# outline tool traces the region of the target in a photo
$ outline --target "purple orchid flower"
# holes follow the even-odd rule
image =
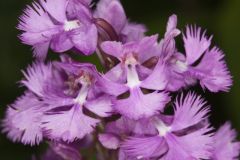
[[[35,56],[42,59],[45,59],[49,46],[53,51],[61,53],[73,49],[77,50],[86,55],[89,55],[95,52],[97,46],[98,34],[102,30],[107,33],[107,36],[115,35],[116,40],[121,33],[122,32],[126,33],[130,30],[134,31],[130,37],[128,35],[126,39],[134,37],[139,37],[144,34],[145,30],[141,27],[136,27],[137,29],[131,29],[132,26],[127,27],[127,20],[123,9],[120,2],[117,0],[113,0],[109,1],[103,0],[99,2],[97,9],[94,14],[90,6],[91,1],[75,0],[39,0],[39,3],[35,2],[24,10],[24,14],[20,18],[20,22],[17,28],[24,32],[19,36],[23,43],[33,46]],[[117,22],[115,16],[119,17]],[[113,17],[109,17],[110,14]]]
[[[104,133],[100,134],[99,135],[99,140],[104,147],[111,150],[115,150],[118,149],[118,159],[121,160],[133,160],[132,157],[127,157],[129,156],[125,154],[120,146],[121,146],[121,144],[126,138],[127,137],[131,135],[137,136],[142,135],[153,135],[157,134],[157,131],[153,123],[151,123],[151,120],[147,119],[133,120],[123,117],[121,117],[121,118],[113,122],[108,123],[106,126]]]
[[[51,109],[47,111],[42,118],[42,126],[47,133],[48,137],[55,140],[57,139],[69,142],[82,138],[86,135],[92,132],[95,127],[99,121],[98,119],[88,116],[83,112],[83,107],[87,109],[91,112],[101,117],[107,117],[111,115],[113,111],[112,106],[112,97],[104,94],[97,89],[96,83],[99,77],[94,66],[90,64],[81,64],[72,62],[70,63],[57,63],[58,67],[63,69],[60,76],[53,77],[51,82],[47,82],[45,93],[46,97],[45,100],[49,105]],[[53,85],[51,83],[56,83],[57,80],[61,83]]]
[[[97,88],[95,84],[98,76],[95,67],[90,64],[81,64],[72,62],[70,63],[57,63],[61,69],[54,68],[51,64],[46,65],[42,63],[37,63],[29,67],[25,73],[26,80],[21,81],[30,91],[9,108],[4,124],[5,128],[4,130],[8,133],[9,137],[17,141],[21,141],[26,144],[37,144],[43,139],[43,134],[48,138],[57,140],[57,139],[71,142],[76,139],[80,139],[89,133],[91,133],[99,120],[86,115],[83,112],[83,107],[86,107],[88,110],[101,117],[109,117],[113,111],[112,108],[112,97],[102,93]],[[24,123],[23,118],[30,123]],[[25,116],[29,114],[32,116]]]
[[[210,158],[213,140],[211,133],[208,133],[213,129],[208,125],[210,124],[205,122],[208,116],[209,107],[204,107],[206,103],[199,97],[191,93],[186,96],[185,100],[182,95],[179,101],[175,102],[174,116],[172,118],[172,122],[169,124],[162,119],[158,118],[154,119],[156,127],[158,134],[154,136],[147,136],[143,135],[141,136],[129,137],[121,146],[124,152],[131,157],[141,159],[160,158],[164,160],[193,159],[206,159]]]
[[[73,47],[77,49],[83,53],[83,54],[88,55],[94,52],[96,48],[97,42],[97,30],[96,26],[92,23],[92,15],[87,1],[73,0],[39,0],[40,4],[36,2],[26,8],[23,15],[20,18],[20,22],[18,26],[18,29],[24,32],[19,36],[23,43],[33,46],[35,56],[41,58],[45,58],[49,47],[56,52],[64,52],[73,48]],[[68,7],[71,11],[68,15]]]
[[[178,52],[176,48],[174,38],[181,33],[176,27],[177,23],[177,17],[174,15],[169,18],[169,21],[167,27],[167,31],[164,39],[160,43],[160,58],[165,62],[168,67],[166,67],[168,71],[164,73],[166,73],[169,80],[169,83],[167,87],[169,91],[175,91],[181,88],[186,86],[195,84],[198,79],[202,87],[202,88],[206,88],[212,92],[227,91],[232,84],[231,76],[223,59],[223,52],[216,47],[210,48],[211,42],[212,37],[208,38],[205,33],[201,33],[201,28],[189,26],[188,25],[186,33],[183,37],[186,55]]]
[[[118,96],[124,95],[122,99],[116,100],[113,106],[119,113],[129,118],[135,119],[146,118],[151,116],[155,114],[164,109],[165,105],[169,100],[168,95],[164,92],[158,92],[165,89],[166,83],[167,81],[164,76],[155,73],[159,73],[164,72],[164,65],[159,62],[152,71],[142,65],[142,64],[150,58],[151,58],[154,53],[156,45],[157,36],[152,36],[150,37],[146,37],[141,40],[135,42],[131,42],[124,44],[117,42],[103,42],[101,46],[104,52],[108,54],[117,58],[121,62],[107,73],[103,77],[102,81],[99,81],[104,91],[111,95]],[[144,89],[154,90],[152,93],[144,93]],[[124,98],[127,94],[128,91],[130,97]]]
[[[175,38],[181,34],[177,26],[177,16],[172,14],[169,18],[164,36],[158,44],[158,35],[145,36],[146,29],[145,25],[129,22],[120,0],[101,0],[96,3],[91,0],[40,0],[34,2],[25,9],[17,28],[23,32],[19,37],[24,43],[33,47],[34,54],[39,60],[23,71],[24,77],[20,84],[26,88],[24,94],[8,107],[5,117],[2,122],[3,132],[13,141],[35,146],[45,139],[48,143],[49,148],[44,156],[38,158],[45,160],[62,160],[66,159],[73,160],[82,160],[86,158],[81,149],[91,148],[96,151],[95,156],[100,160],[110,159],[129,160],[194,160],[198,159],[221,160],[237,160],[240,152],[240,142],[236,141],[236,131],[232,129],[230,123],[226,123],[215,134],[208,119],[210,108],[202,98],[191,92],[186,95],[182,95],[172,102],[171,97],[175,98],[175,92],[199,82],[203,89],[207,88],[210,92],[228,91],[232,83],[232,78],[223,58],[223,52],[216,46],[211,47],[212,37],[208,37],[200,27],[187,26],[183,38],[185,52],[181,53],[176,46]],[[103,73],[99,73],[94,65],[90,63],[80,63],[75,61],[69,56],[62,53],[72,51],[85,55],[96,53],[104,68]],[[60,54],[57,61],[44,62],[49,49]],[[173,114],[168,114],[171,109],[173,107]]]

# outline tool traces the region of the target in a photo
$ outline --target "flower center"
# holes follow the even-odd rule
[[[126,66],[133,65],[134,65],[138,64],[137,57],[133,55],[135,54],[127,54],[126,57],[123,58],[123,61]]]
[[[170,133],[171,127],[166,125],[165,123],[158,119],[155,121],[156,130],[157,129],[159,133],[159,136],[165,136],[169,131]]]
[[[187,71],[188,67],[186,62],[183,62],[179,60],[177,60],[176,63],[176,65],[178,69],[178,71],[182,73],[183,72]]]
[[[86,101],[87,96],[88,94],[89,86],[87,85],[82,85],[82,86],[77,97],[75,98],[75,102],[81,105],[82,106]]]
[[[84,70],[83,73],[81,73],[80,77],[76,79],[76,83],[77,82],[83,85],[91,85],[92,81],[93,81],[93,77],[89,74],[88,73],[84,73]]]
[[[65,31],[69,31],[79,28],[80,24],[80,21],[78,20],[74,20],[70,21],[66,21],[64,24],[64,29]]]
[[[133,88],[140,85],[141,82],[140,82],[137,71],[136,70],[136,66],[134,65],[129,64],[127,67],[127,86],[131,88]]]

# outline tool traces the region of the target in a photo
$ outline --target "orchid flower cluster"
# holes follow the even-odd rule
[[[97,3],[90,0],[40,0],[27,6],[19,20],[18,28],[21,32],[19,37],[23,43],[33,47],[33,53],[36,60],[23,72],[24,78],[19,83],[26,88],[24,94],[8,107],[3,122],[3,132],[7,134],[8,138],[15,142],[20,142],[26,145],[37,145],[44,141],[48,142],[49,148],[45,154],[39,158],[43,160],[83,160],[88,156],[82,152],[89,149],[97,160],[198,160],[237,160],[240,150],[240,143],[236,139],[236,132],[228,122],[217,130],[211,124],[209,120],[210,112],[210,107],[202,97],[193,92],[180,93],[199,83],[203,90],[207,90],[211,92],[228,92],[232,84],[232,78],[224,60],[224,55],[222,50],[212,44],[212,36],[207,36],[206,32],[196,25],[188,25],[183,33],[177,28],[177,15],[169,16],[165,34],[160,41],[158,35],[146,36],[147,29],[144,25],[135,23],[129,21],[119,0],[101,0]],[[104,71],[99,72],[94,64],[74,60],[72,54],[85,56],[96,54],[102,63]],[[184,51],[179,51],[175,44],[175,38],[182,34]],[[58,53],[59,57],[55,60],[51,60],[48,56],[49,50]]]

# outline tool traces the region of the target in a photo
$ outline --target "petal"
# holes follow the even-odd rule
[[[43,105],[41,101],[38,100],[36,96],[29,92],[26,92],[23,96],[19,98],[8,108],[5,119],[3,121],[3,132],[7,133],[7,135],[11,140],[19,142],[20,141],[25,144],[35,145],[40,143],[42,141],[43,137],[41,126],[41,118],[43,114],[44,109],[47,107]]]
[[[46,152],[42,155],[41,156],[40,160],[54,160],[52,159],[57,160],[65,160],[63,158],[55,153],[55,151],[54,151],[50,148],[48,148]],[[34,159],[33,157],[32,160],[37,160],[37,159],[34,155]]]
[[[98,137],[99,140],[104,147],[108,149],[116,149],[118,148],[120,144],[120,140],[115,136],[114,136],[111,134],[99,134]]]
[[[142,65],[137,65],[136,68],[138,75],[140,80],[143,80],[147,78],[153,71],[150,69]]]
[[[48,15],[38,3],[34,2],[33,4],[32,2],[32,6],[27,6],[27,7],[24,11],[24,13],[19,17],[20,21],[17,27],[19,30],[24,31],[19,37],[23,43],[36,47],[38,47],[34,45],[42,45],[50,42],[52,36],[58,33],[59,31],[59,26],[54,25],[49,16]],[[45,48],[44,50],[45,52],[41,53],[40,53],[38,49],[35,54],[39,52],[39,55],[44,55],[46,54]]]
[[[166,89],[168,91],[174,92],[177,91],[186,86],[185,81],[184,83],[184,78],[187,78],[183,76],[185,75],[182,75],[178,73],[172,72],[174,71],[169,71],[168,74],[168,83]]]
[[[214,136],[214,150],[212,158],[214,160],[227,160],[225,159],[233,160],[237,160],[240,152],[240,142],[236,141],[237,135],[236,131],[233,129],[231,129],[231,125],[228,121],[228,123],[226,123],[218,130]]]
[[[209,47],[211,45],[211,41],[212,37],[208,38],[207,37],[204,31],[201,35],[201,29],[200,27],[196,27],[188,26],[186,30],[186,35],[183,36],[185,50],[186,52],[186,60],[189,65],[190,65],[197,61]]]
[[[127,78],[127,76],[126,71],[122,65],[123,64],[118,63],[120,64],[118,64],[106,73],[105,74],[104,76],[108,79],[115,82],[121,83],[125,83]]]
[[[124,117],[122,117],[117,120],[113,122],[111,122],[106,125],[105,132],[119,137],[133,135],[142,135],[144,134],[149,135],[153,135],[157,134],[157,131],[154,124],[152,123],[151,119],[144,119],[134,120]]]
[[[50,42],[47,42],[43,43],[37,44],[33,46],[33,50],[34,56],[41,60],[45,60],[48,52]]]
[[[175,44],[175,40],[174,38],[178,36],[181,32],[181,31],[176,28],[177,26],[177,16],[175,15],[171,15],[168,20],[166,32],[164,37],[160,42],[159,46],[161,55],[162,59],[167,60],[177,51]]]
[[[95,13],[95,17],[104,19],[105,20],[114,27],[115,31],[119,34],[125,25],[127,21],[126,15],[122,5],[121,5],[120,1],[116,0],[101,0],[97,5],[97,7]],[[119,18],[116,18],[117,17]]]
[[[52,78],[52,65],[50,64],[45,64],[41,62],[36,62],[38,63],[34,63],[31,67],[30,65],[25,72],[24,70],[23,72],[25,79],[20,82],[27,87],[30,90],[34,93],[41,97],[45,96],[44,95],[44,87],[47,81]]]
[[[208,116],[208,112],[209,114],[210,110],[209,106],[206,106],[206,102],[199,96],[198,96],[193,93],[188,93],[186,97],[184,99],[183,93],[181,96],[179,99],[180,100],[175,101],[174,112],[174,117],[173,122],[171,126],[172,130],[176,131],[179,130],[184,129],[191,126],[198,124],[200,122],[205,121]]]
[[[167,153],[163,158],[163,160],[177,160],[181,159],[185,160],[202,159],[209,159],[211,155],[213,141],[212,134],[208,133],[213,129],[211,128],[205,127],[195,132],[188,134],[184,136],[178,137],[173,134],[167,134],[166,139],[169,149]]]
[[[167,23],[167,28],[166,32],[169,33],[175,30],[177,26],[177,15],[174,14],[170,16]]]
[[[63,33],[58,33],[60,34],[56,35],[52,38],[51,45],[51,49],[56,52],[63,53],[61,52],[65,52],[73,48],[74,45],[73,44],[69,37],[68,33],[66,32],[61,32]]]
[[[156,65],[154,69],[150,75],[144,80],[141,83],[141,87],[148,89],[155,90],[161,90],[165,89],[168,82],[165,71],[165,64],[160,61],[156,64]]]
[[[126,99],[118,100],[115,102],[113,106],[116,110],[116,111],[125,116],[131,119],[135,119],[136,120],[142,118],[147,118],[156,114],[160,111],[163,110],[166,104],[169,100],[169,98],[167,94],[163,93],[159,93],[155,92],[147,94],[143,94],[140,88],[135,88],[131,90],[130,91],[130,97]]]
[[[128,22],[125,26],[123,30],[122,31],[122,35],[123,37],[121,38],[125,43],[133,41],[137,41],[141,39],[146,35],[144,34],[148,31],[147,30],[146,26],[145,26],[141,24],[132,23]]]
[[[153,136],[155,137],[132,137],[128,138],[122,143],[121,148],[126,154],[127,155],[130,157],[138,159],[147,159],[160,157],[162,155],[166,152],[167,152],[168,148],[166,141],[162,137],[158,136]]]
[[[175,52],[173,56],[170,60],[170,62],[167,62],[166,65],[166,71],[165,71],[168,82],[166,90],[175,92],[184,87],[186,87],[187,84],[186,83],[188,79],[193,79],[191,75],[189,75],[188,71],[189,69],[186,63],[185,62],[185,56],[181,53],[177,53]]]
[[[23,31],[35,32],[39,31],[43,31],[47,29],[52,28],[54,25],[47,13],[44,10],[37,2],[33,2],[31,7],[29,4],[24,11],[24,13],[19,17],[20,21],[17,27],[19,29]]]
[[[86,135],[91,133],[94,129],[94,128],[99,121],[100,120],[94,119],[83,114],[81,106],[75,105],[70,110],[66,111],[59,111],[55,114],[54,112],[50,112],[44,115],[42,119],[42,126],[44,129],[48,138],[52,139],[53,140],[62,140],[68,142],[72,142],[77,139],[81,139]]]
[[[77,29],[73,30],[71,34],[71,37],[75,47],[85,55],[88,55],[93,54],[96,49],[97,45],[97,41],[98,35],[96,26],[92,24],[88,26],[82,25]]]
[[[72,20],[77,19],[82,23],[86,23],[86,24],[90,23],[91,19],[92,19],[92,15],[91,8],[90,4],[92,0],[70,0],[68,3],[66,11],[67,18]]]
[[[72,74],[78,76],[79,76],[80,72],[83,71],[84,71],[93,76],[96,78],[97,78],[98,74],[97,70],[95,65],[90,63],[85,63],[73,62],[71,59],[70,62],[56,62],[53,64],[59,68],[63,69],[64,71],[70,74]]]
[[[113,97],[106,95],[104,96],[102,96],[92,100],[86,102],[84,106],[92,112],[98,115],[99,116],[104,117],[108,117],[112,115],[114,111],[113,110],[112,105],[112,101]]]
[[[57,156],[55,157],[59,157],[58,156],[62,158],[63,159],[80,160],[82,160],[82,158],[79,151],[79,148],[77,148],[73,145],[75,144],[69,143],[65,143],[53,142],[51,143],[50,141],[50,146],[53,151],[54,151]],[[53,159],[55,159],[54,157]]]
[[[203,88],[206,88],[213,92],[225,91],[229,91],[230,88],[232,84],[232,77],[223,58],[224,56],[222,51],[216,47],[215,47],[208,51],[207,51],[199,65],[192,69],[193,74],[196,78],[200,80],[200,83]]]
[[[105,53],[113,56],[119,59],[123,56],[124,52],[123,54],[124,50],[123,52],[123,46],[121,42],[111,41],[106,41],[101,44],[101,48]]]
[[[105,132],[109,134],[111,134],[117,136],[127,135],[135,131],[134,130],[134,129],[136,125],[136,121],[129,119],[125,117],[122,117],[117,120],[112,122],[107,123],[106,127],[105,128]]]
[[[68,0],[39,0],[43,8],[54,18],[59,22],[65,22],[63,21],[67,20],[66,15],[66,9],[68,2]]]
[[[110,81],[109,79],[104,76],[101,77],[103,78],[101,78],[96,82],[100,89],[106,93],[111,95],[118,96],[128,91],[130,89],[125,85],[123,84]]]
[[[149,59],[155,56],[156,56],[157,52],[156,51],[158,35],[156,34],[157,35],[148,36],[150,37],[145,37],[138,42],[138,47],[136,51],[135,51],[138,55],[139,62],[143,63]]]

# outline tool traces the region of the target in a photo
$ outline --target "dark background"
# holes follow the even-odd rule
[[[146,0],[121,0],[130,19],[134,21],[146,24],[150,31],[149,33],[159,33],[163,35],[168,17],[169,16],[174,13],[178,15],[179,21],[179,28],[183,30],[186,24],[196,24],[208,29],[208,34],[214,34],[214,43],[224,50],[226,55],[226,60],[234,78],[234,85],[229,93],[223,93],[213,94],[206,92],[202,92],[203,96],[206,97],[210,105],[212,105],[213,115],[211,119],[214,124],[218,126],[227,120],[231,120],[235,128],[240,132],[240,122],[239,117],[240,113],[240,87],[240,40],[240,0]],[[31,62],[32,58],[30,47],[21,44],[17,37],[18,32],[15,28],[18,16],[22,13],[22,9],[32,1],[29,0],[1,0],[0,3],[0,118],[2,118],[7,104],[13,102],[15,98],[21,94],[23,89],[18,88],[16,82],[20,80],[22,75],[20,70],[25,68]],[[14,144],[10,141],[6,139],[5,135],[0,134],[0,159],[7,160],[28,160],[33,153],[39,152],[39,147],[32,148],[18,144]]]

